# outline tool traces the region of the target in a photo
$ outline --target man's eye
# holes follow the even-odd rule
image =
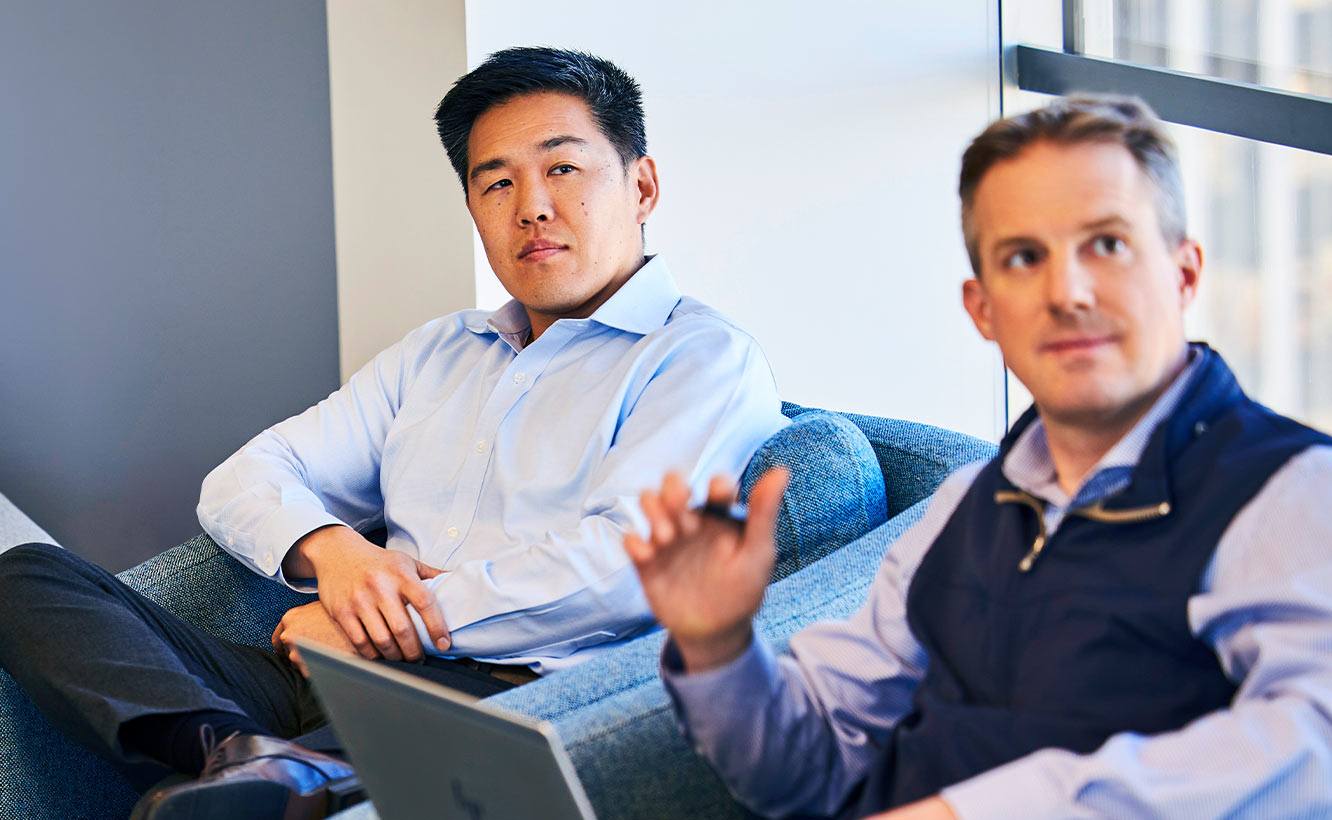
[[[561,164],[554,166],[551,170],[551,174],[561,175],[571,173],[576,170],[571,164]]]
[[[507,179],[500,179],[489,185],[484,191],[491,191],[509,187],[512,185],[511,181]]]
[[[1033,266],[1038,260],[1038,254],[1034,249],[1024,248],[1013,252],[1003,259],[1002,266],[1006,269],[1021,269]]]
[[[1092,243],[1092,250],[1095,255],[1102,257],[1107,257],[1119,255],[1125,251],[1127,247],[1126,243],[1118,237],[1107,235],[1096,237]]]

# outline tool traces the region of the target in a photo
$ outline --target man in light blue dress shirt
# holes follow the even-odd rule
[[[626,540],[655,613],[671,633],[661,671],[686,734],[744,803],[764,815],[879,816],[885,818],[1326,817],[1332,812],[1332,440],[1247,399],[1217,353],[1185,342],[1182,318],[1201,278],[1202,249],[1186,236],[1177,160],[1161,125],[1141,103],[1120,98],[1073,98],[989,126],[964,155],[961,185],[964,233],[977,277],[964,283],[963,302],[982,336],[997,343],[1008,365],[1035,398],[991,462],[964,467],[942,484],[920,519],[890,547],[862,608],[847,621],[814,625],[792,638],[789,657],[777,658],[750,628],[773,561],[772,532],[785,476],[775,471],[759,480],[744,528],[692,511],[689,485],[674,476],[642,499],[653,532]],[[727,503],[733,485],[717,480],[710,501]]]
[[[259,434],[205,478],[198,511],[204,530],[252,571],[318,597],[287,612],[272,634],[276,654],[217,640],[160,610],[97,567],[52,547],[32,545],[9,551],[0,562],[0,660],[60,729],[125,765],[154,762],[199,778],[146,794],[135,816],[160,820],[244,811],[247,817],[319,817],[355,784],[346,763],[309,748],[334,748],[311,692],[294,641],[300,638],[359,652],[481,696],[581,661],[653,626],[653,618],[621,543],[627,533],[647,530],[637,501],[640,488],[667,469],[689,475],[701,500],[711,473],[739,474],[763,440],[786,424],[768,364],[754,339],[716,311],[680,294],[662,257],[645,257],[643,226],[659,199],[656,167],[646,148],[639,88],[622,70],[590,55],[551,49],[512,49],[496,54],[456,83],[437,109],[436,122],[494,272],[514,299],[496,311],[467,310],[431,321],[380,354],[316,406]],[[385,530],[387,550],[362,534]]]

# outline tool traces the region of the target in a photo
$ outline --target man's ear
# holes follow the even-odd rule
[[[646,155],[637,159],[630,171],[634,178],[636,190],[638,194],[636,218],[638,224],[644,224],[657,205],[660,191],[656,165],[652,157]]]
[[[1174,260],[1176,264],[1179,276],[1178,282],[1181,310],[1188,307],[1196,295],[1202,274],[1203,266],[1203,251],[1201,245],[1195,240],[1188,238],[1181,241],[1174,254]]]
[[[962,297],[963,305],[982,337],[989,341],[994,341],[995,337],[993,332],[989,299],[983,283],[979,277],[973,277],[964,281],[962,285]]]

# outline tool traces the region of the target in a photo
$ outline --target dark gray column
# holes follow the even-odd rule
[[[0,0],[0,489],[65,546],[113,569],[122,569],[198,532],[194,510],[203,474],[260,429],[313,403],[337,386],[338,361],[325,4],[320,0],[137,0]]]

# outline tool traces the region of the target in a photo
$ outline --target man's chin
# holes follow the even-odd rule
[[[530,313],[538,314],[556,320],[562,318],[583,318],[590,314],[586,300],[580,301],[573,301],[567,298],[552,298],[548,296],[533,296],[529,302],[526,298],[516,297]]]
[[[1102,388],[1079,393],[1064,393],[1055,400],[1044,402],[1037,398],[1036,404],[1046,422],[1090,431],[1120,429],[1137,418],[1145,411],[1144,396],[1108,391]]]

